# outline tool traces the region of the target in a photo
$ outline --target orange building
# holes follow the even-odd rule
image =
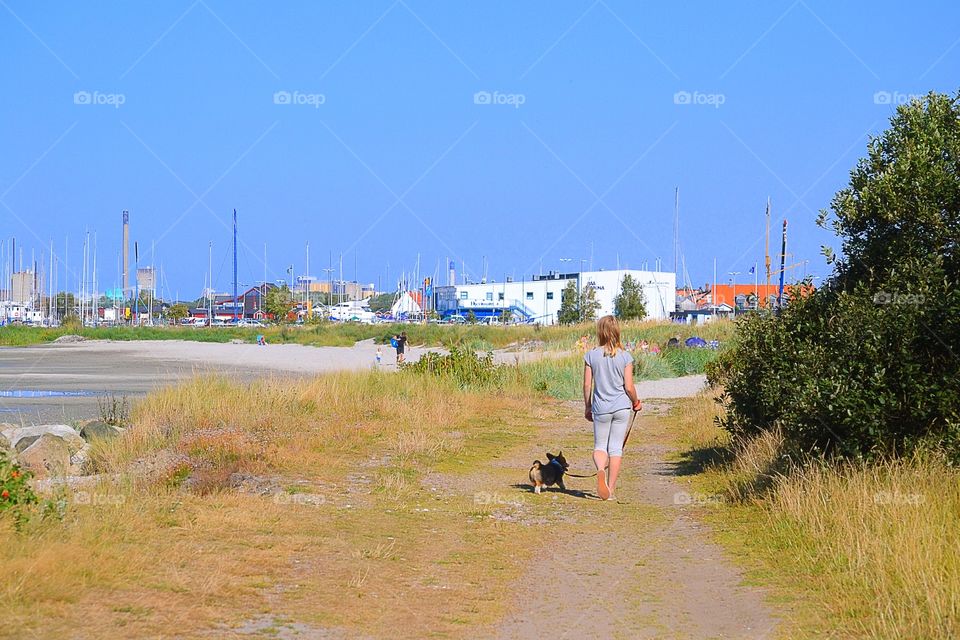
[[[755,307],[753,296],[757,296],[760,307],[768,307],[775,304],[779,293],[779,285],[753,284],[723,284],[717,283],[712,296],[710,291],[693,291],[689,289],[677,289],[678,297],[694,301],[699,308],[726,305],[732,309],[750,309]],[[793,295],[808,293],[814,289],[809,285],[796,285],[784,284],[784,299],[789,300]]]

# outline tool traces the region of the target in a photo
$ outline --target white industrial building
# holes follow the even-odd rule
[[[631,275],[641,286],[645,297],[648,319],[667,319],[676,308],[675,273],[633,270],[613,270],[534,276],[533,280],[461,284],[437,288],[437,311],[444,317],[468,315],[471,311],[479,319],[499,316],[506,309],[514,321],[539,323],[547,325],[556,323],[561,306],[562,292],[570,281],[574,281],[580,291],[591,286],[600,305],[598,316],[613,314],[614,300],[620,292],[621,282],[626,275]]]

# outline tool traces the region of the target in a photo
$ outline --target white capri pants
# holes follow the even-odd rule
[[[612,413],[593,415],[594,429],[594,450],[604,451],[610,456],[622,456],[624,442],[629,424],[631,409],[623,409]]]

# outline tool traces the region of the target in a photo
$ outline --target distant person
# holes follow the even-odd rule
[[[378,345],[375,355],[375,366],[379,369],[382,363],[382,348]]]
[[[257,337],[257,345],[260,346],[266,346],[267,344],[265,337],[263,334],[258,334]]]
[[[597,471],[597,493],[602,500],[613,500],[622,460],[623,450],[633,412],[638,411],[643,407],[635,388],[633,377],[633,356],[625,350],[621,341],[619,325],[615,317],[607,315],[598,320],[597,331],[598,346],[587,352],[584,357],[583,395],[585,407],[584,417],[594,424],[594,449],[593,456]]]
[[[397,365],[402,364],[405,360],[405,347],[407,340],[407,336],[404,330],[396,339]]]
[[[651,348],[648,342],[644,339],[640,341],[640,350],[644,353],[649,352],[647,351]]]

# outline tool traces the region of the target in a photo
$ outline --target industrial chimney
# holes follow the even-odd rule
[[[456,286],[455,267],[455,262],[452,260],[450,260],[449,263],[448,286]]]
[[[129,212],[123,209],[122,216],[123,227],[122,236],[122,281],[123,295],[126,296],[129,289]]]

